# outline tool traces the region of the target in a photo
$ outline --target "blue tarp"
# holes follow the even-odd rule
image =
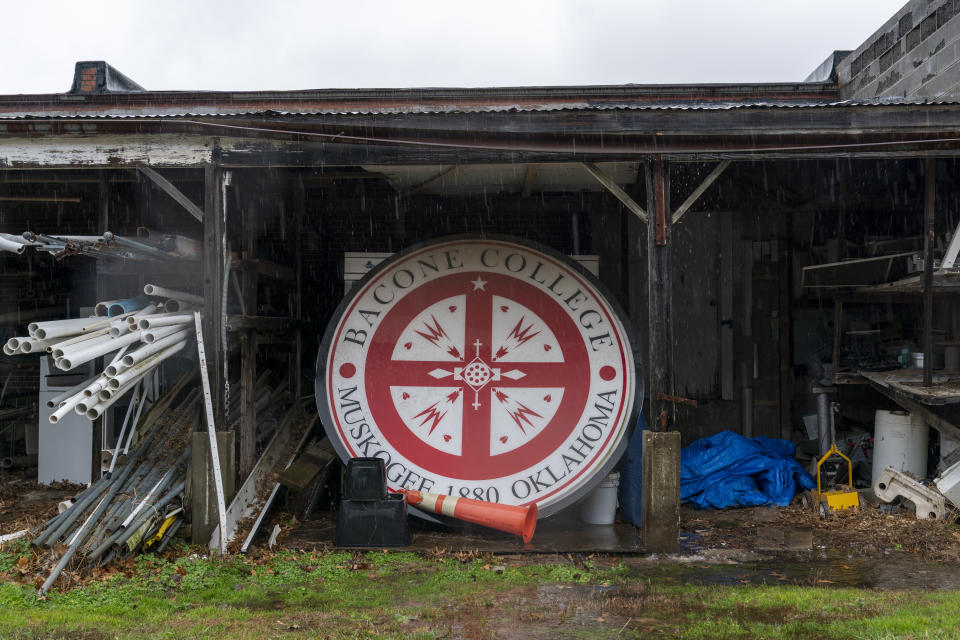
[[[649,429],[643,413],[641,412],[627,449],[620,463],[620,479],[618,491],[619,508],[622,519],[638,527],[642,527],[642,512],[641,508],[642,486],[642,432]]]
[[[791,441],[759,436],[751,440],[729,430],[698,440],[681,451],[681,499],[703,509],[771,505],[785,506],[790,503],[798,489],[805,490],[817,486],[814,480],[794,459],[795,447]]]

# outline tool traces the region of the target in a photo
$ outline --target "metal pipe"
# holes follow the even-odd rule
[[[153,513],[148,512],[142,514],[127,527],[115,534],[115,539],[111,544],[122,545],[130,538],[134,535]],[[182,494],[186,483],[182,481],[176,485],[159,501],[153,506],[153,511],[157,511],[165,506]]]
[[[173,465],[168,468],[167,470],[154,485],[139,504],[135,506],[131,513],[123,522],[120,526],[126,528],[130,524],[143,508],[150,500],[154,494],[160,494],[168,487],[173,480],[175,471],[183,464],[190,452],[190,448],[187,447]]]
[[[75,497],[75,501],[72,507],[63,513],[59,524],[55,521],[33,541],[33,545],[39,545],[47,541],[57,541],[67,529],[83,512],[92,501],[101,494],[110,483],[110,476],[103,476],[82,493]]]
[[[40,594],[45,594],[54,583],[61,572],[76,552],[80,543],[89,535],[89,521],[77,534],[74,544],[66,551],[39,590]],[[119,485],[131,471],[132,465],[128,464],[119,474],[116,481],[112,483],[105,497],[91,515],[98,517],[103,511],[105,507],[117,492]],[[135,457],[139,458],[147,449],[157,431],[153,428],[144,439]]]
[[[822,457],[830,449],[832,442],[830,424],[830,403],[828,393],[822,391],[816,394],[817,400],[817,414],[818,434],[819,456]]]
[[[204,304],[204,300],[201,296],[177,291],[165,288],[152,284],[148,284],[144,286],[144,293],[150,296],[170,298],[202,306]]]
[[[26,250],[26,245],[0,236],[0,250],[17,254],[21,254]]]

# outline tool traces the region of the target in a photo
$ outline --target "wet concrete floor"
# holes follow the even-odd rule
[[[415,517],[409,518],[412,541],[405,549],[411,551],[429,551],[439,548],[451,550],[475,550],[485,553],[511,554],[523,553],[639,553],[643,551],[638,529],[629,524],[597,525],[585,524],[576,518],[560,514],[555,517],[539,521],[532,541],[525,545],[520,537],[465,523],[453,523],[449,527],[432,524]],[[288,548],[306,550],[332,548],[336,526],[334,514],[324,514],[316,519],[307,521],[283,537],[283,544]]]

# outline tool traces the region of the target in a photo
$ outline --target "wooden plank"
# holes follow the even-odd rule
[[[583,165],[594,177],[600,183],[625,206],[641,220],[646,224],[648,217],[646,211],[638,204],[611,178],[602,171],[596,164],[589,162],[584,162]]]
[[[269,479],[292,463],[298,450],[302,447],[316,419],[293,423],[293,417],[298,409],[295,407],[290,409],[272,438],[249,474],[239,488],[227,509],[223,529],[224,533],[223,538],[229,544],[237,535],[240,522],[254,513],[268,498],[272,500],[272,496],[264,495],[263,490]],[[208,545],[214,549],[220,534],[219,526],[210,533]]]
[[[255,316],[244,315],[231,315],[227,317],[226,327],[228,331],[250,330],[267,331],[290,331],[299,327],[300,323],[296,319],[285,317]]]
[[[137,167],[138,171],[148,178],[158,187],[179,204],[201,223],[204,218],[204,211],[178,189],[175,185],[155,170],[145,165],[141,165]]]
[[[296,277],[294,269],[271,261],[258,259],[236,259],[232,261],[232,268],[242,272],[251,267],[254,269],[257,275],[273,280],[284,282],[294,282]]]
[[[939,373],[933,376],[931,386],[924,386],[923,381],[922,370],[914,369],[896,369],[894,370],[878,372],[860,371],[860,375],[872,384],[895,392],[924,405],[933,406],[952,404],[960,404],[960,376],[955,374]]]
[[[717,165],[711,172],[680,206],[674,212],[672,218],[672,224],[678,223],[683,216],[700,197],[726,169],[730,165],[730,160],[724,160]]]
[[[960,439],[960,428],[940,416],[924,405],[908,397],[899,390],[889,388],[868,378],[870,386],[899,405],[905,410],[922,418],[926,423],[940,432],[955,439]]]

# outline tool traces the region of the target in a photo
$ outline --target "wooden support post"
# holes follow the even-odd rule
[[[294,190],[295,243],[295,301],[294,318],[299,322],[296,330],[294,362],[295,383],[293,388],[296,403],[302,395],[302,382],[303,378],[302,365],[302,330],[299,324],[302,320],[302,274],[303,270],[302,257],[303,248],[302,233],[306,212],[306,191],[301,180],[297,184]]]
[[[238,436],[239,451],[238,462],[238,473],[241,478],[246,478],[256,463],[256,431],[255,382],[256,378],[257,336],[254,331],[244,331],[241,340],[241,371],[240,426]],[[242,210],[242,231],[243,243],[242,254],[245,262],[242,274],[241,297],[244,307],[250,315],[257,315],[257,296],[258,276],[256,259],[256,225],[259,211],[254,200],[250,199]]]
[[[224,193],[229,180],[229,173],[214,164],[208,164],[205,168],[205,211],[203,225],[203,256],[202,265],[204,308],[203,313],[203,327],[206,343],[209,375],[214,408],[214,420],[217,425],[224,425],[225,405],[222,336],[223,324],[222,289],[224,274],[226,249],[226,200]]]
[[[661,156],[656,156],[646,166],[647,196],[650,221],[647,228],[649,317],[649,358],[650,382],[648,390],[650,400],[648,417],[652,430],[665,431],[671,418],[670,403],[660,399],[661,395],[674,396],[673,349],[672,324],[670,243],[669,186],[669,166]]]
[[[926,158],[924,169],[925,186],[924,191],[924,263],[923,286],[923,351],[924,355],[923,378],[923,386],[932,386],[933,337],[933,253],[935,241],[935,185],[936,163],[935,158]]]

